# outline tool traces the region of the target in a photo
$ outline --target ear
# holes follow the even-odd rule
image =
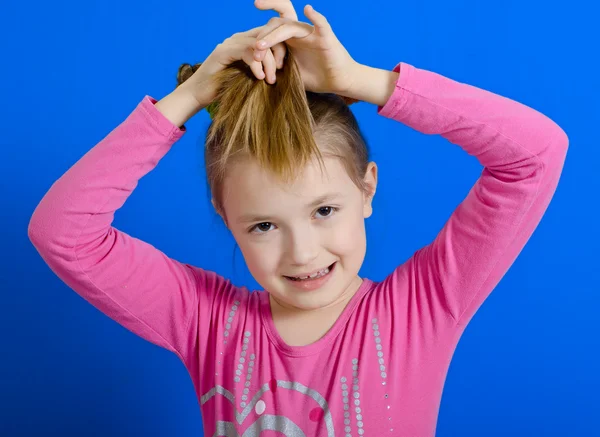
[[[211,198],[211,202],[213,207],[217,213],[222,219],[226,227],[228,228],[228,225],[224,215],[220,209],[218,208],[214,199],[215,198]]]
[[[370,162],[367,167],[363,181],[367,191],[363,195],[363,213],[365,218],[371,217],[372,213],[372,201],[376,191],[377,185],[378,170],[375,162]]]

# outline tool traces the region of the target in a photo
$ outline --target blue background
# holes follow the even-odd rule
[[[8,2],[2,6],[1,133],[2,240],[1,287],[0,435],[173,436],[202,436],[201,415],[190,377],[177,356],[139,338],[106,317],[65,286],[44,263],[27,238],[27,226],[34,208],[55,180],[127,117],[146,93],[160,100],[174,88],[176,71],[182,62],[198,63],[229,35],[263,24],[276,13],[256,10],[251,0],[213,2],[123,1],[110,0],[101,2]],[[400,61],[515,99],[549,116],[567,132],[571,143],[561,181],[545,217],[516,262],[467,327],[451,363],[440,407],[437,436],[600,436],[598,423],[600,378],[599,333],[598,179],[599,147],[597,142],[599,78],[597,66],[598,35],[592,7],[579,2],[503,1],[356,2],[315,0],[312,4],[328,18],[340,40],[358,62],[390,70]],[[482,169],[476,160],[441,137],[424,135],[377,114],[374,105],[362,103],[353,106],[380,168],[380,182],[368,228],[369,248],[361,274],[379,281],[420,247],[432,240],[457,204],[463,199]],[[246,269],[239,249],[233,259],[234,241],[211,208],[202,163],[202,142],[209,119],[204,110],[186,124],[189,132],[144,179],[117,215],[113,225],[158,247],[171,256],[230,277],[238,285],[256,286]],[[305,3],[295,2],[301,21]]]

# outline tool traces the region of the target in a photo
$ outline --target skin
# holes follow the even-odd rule
[[[273,317],[277,325],[277,318],[290,319],[304,315],[327,315],[329,320],[334,320],[358,289],[362,281],[358,274],[366,253],[365,219],[372,214],[371,202],[377,185],[377,168],[375,163],[370,163],[364,177],[368,193],[363,192],[352,181],[339,161],[334,158],[325,158],[326,176],[321,174],[316,163],[309,164],[293,184],[284,184],[249,160],[235,163],[224,182],[223,217],[239,246],[251,273],[258,283],[269,292]],[[325,17],[308,5],[304,11],[315,27],[299,22],[290,0],[257,0],[255,4],[259,9],[277,11],[281,18],[272,20],[257,37],[254,60],[262,61],[269,50],[284,41],[294,51],[306,88],[318,92],[332,92],[383,107],[393,92],[399,76],[396,72],[379,69],[356,63],[336,37]],[[307,292],[291,286],[285,276],[297,276],[327,267],[336,260],[336,266],[329,279],[319,290]],[[315,199],[327,193],[338,193],[337,199],[310,207]],[[249,221],[242,218],[247,215],[262,216],[261,220]],[[275,67],[266,65],[267,75],[273,75]],[[248,230],[261,222],[268,222],[259,229]],[[327,207],[340,208],[330,214]]]
[[[339,159],[324,156],[325,172],[321,172],[317,162],[310,162],[293,182],[285,183],[250,159],[240,160],[234,164],[225,179],[223,187],[223,218],[238,244],[251,273],[258,283],[269,292],[273,311],[292,315],[336,312],[348,302],[358,289],[362,281],[358,274],[366,253],[365,219],[372,215],[372,201],[377,183],[377,166],[370,162],[364,178],[368,192],[364,192],[353,183]],[[328,281],[318,290],[308,291],[295,288],[285,276],[297,276],[325,268],[333,263],[337,262]],[[333,194],[330,199],[316,203],[320,197]]]
[[[314,165],[309,165],[294,184],[284,185],[250,161],[236,163],[225,180],[222,216],[241,249],[249,269],[259,284],[269,292],[273,319],[280,334],[289,345],[309,344],[318,339],[330,328],[362,282],[358,272],[365,256],[366,244],[364,220],[372,214],[371,202],[377,182],[377,167],[371,162],[364,177],[370,192],[364,193],[352,182],[339,162],[326,158],[327,177],[323,179]],[[258,9],[279,11],[280,19],[274,19],[254,41],[254,63],[273,77],[283,53],[275,48],[284,41],[294,52],[307,90],[333,93],[378,106],[385,105],[398,83],[399,73],[356,63],[335,36],[326,18],[307,5],[303,11],[315,28],[296,22],[297,17],[290,0],[255,0]],[[213,99],[196,93],[195,89],[208,89],[203,84],[212,77],[204,68],[211,63],[206,61],[188,81],[157,103],[157,107],[174,125],[181,126]],[[296,275],[321,269],[334,261],[338,261],[330,279],[319,291],[305,292],[289,286],[282,275]],[[266,236],[248,232],[249,228],[259,222],[242,222],[241,217],[248,214],[267,215],[274,226],[268,226]],[[338,193],[339,199],[312,207],[307,205],[324,193]],[[227,55],[243,59],[237,44],[221,44]],[[319,207],[339,206],[340,210],[327,217],[328,211]]]

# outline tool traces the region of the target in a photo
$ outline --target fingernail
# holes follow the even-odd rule
[[[260,47],[264,47],[263,48],[267,46],[267,42],[263,40],[262,40],[258,42],[258,46]]]

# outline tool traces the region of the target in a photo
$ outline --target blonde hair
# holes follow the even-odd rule
[[[305,90],[301,75],[292,53],[288,50],[282,69],[277,71],[277,82],[273,84],[257,79],[247,65],[238,60],[216,75],[218,108],[208,129],[205,142],[205,163],[208,181],[216,210],[222,212],[222,187],[226,172],[236,158],[254,158],[260,166],[269,170],[285,181],[293,180],[308,162],[315,159],[322,165],[324,155],[340,158],[351,180],[362,190],[366,190],[363,180],[369,160],[368,146],[346,99],[334,94],[313,93]],[[178,70],[177,87],[189,78],[201,64],[183,64]],[[321,140],[322,151],[317,144],[316,137]]]

